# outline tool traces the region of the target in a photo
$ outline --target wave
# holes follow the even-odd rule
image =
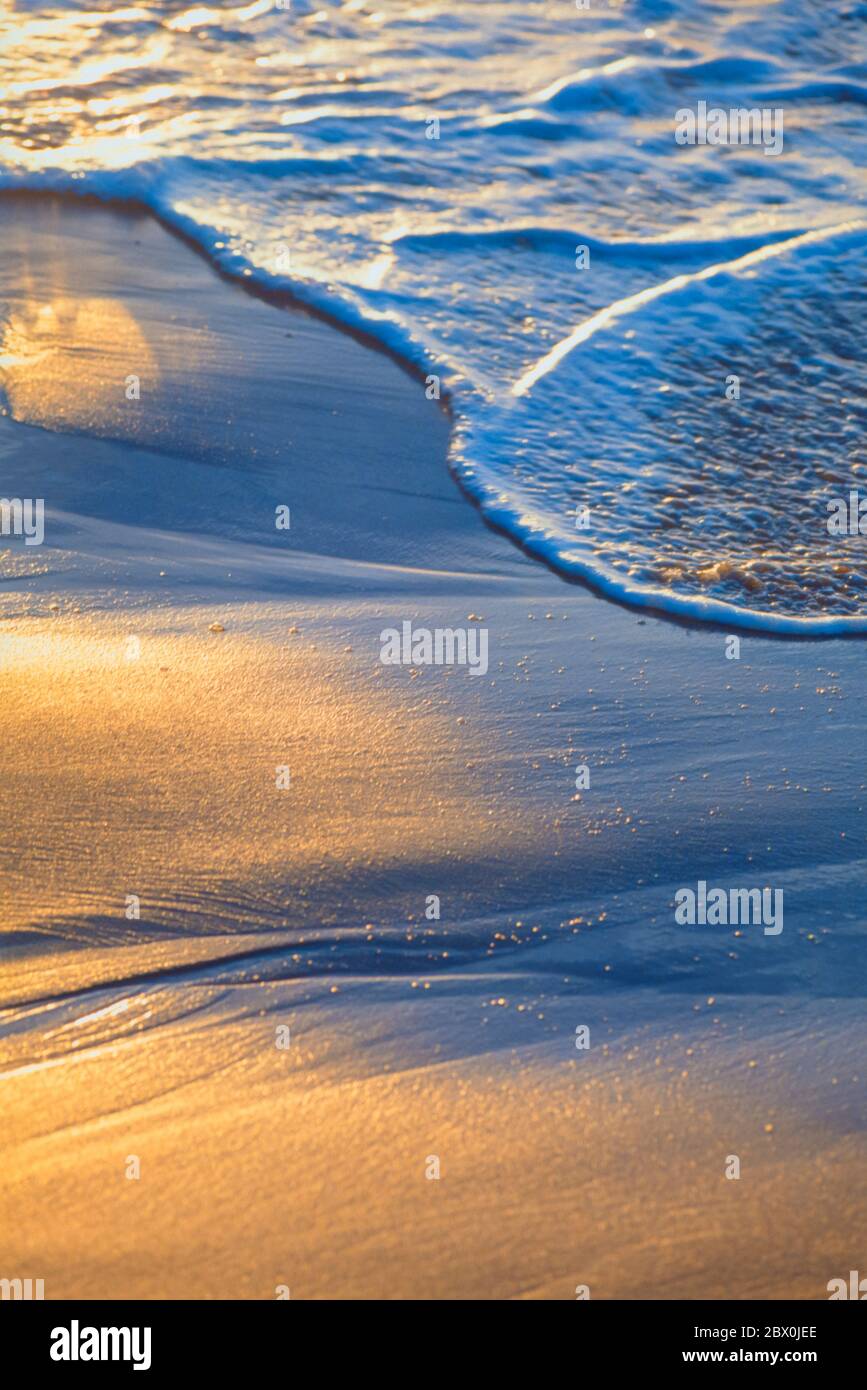
[[[827,491],[858,485],[860,458],[857,229],[864,208],[859,143],[851,118],[867,93],[853,40],[852,6],[828,4],[819,43],[811,5],[800,3],[729,26],[689,0],[640,7],[641,28],[615,14],[555,17],[547,0],[498,7],[496,21],[479,6],[456,26],[452,8],[433,0],[422,21],[384,10],[377,20],[374,64],[367,15],[344,7],[296,6],[291,17],[266,7],[182,15],[159,0],[144,15],[109,8],[92,18],[105,50],[104,82],[87,58],[93,44],[78,21],[52,22],[50,55],[22,30],[33,71],[26,102],[0,137],[0,187],[134,201],[200,248],[221,272],[265,294],[282,293],[379,344],[439,384],[455,418],[452,470],[487,518],[541,560],[619,600],[689,619],[806,636],[864,631],[867,584],[858,536],[831,547],[821,521]],[[674,111],[695,100],[749,107],[771,102],[785,107],[787,142],[780,158],[757,158],[753,149],[683,149],[674,144]],[[569,517],[589,505],[597,530],[576,535]],[[739,403],[724,401],[723,384],[732,375],[743,383]],[[146,56],[155,34],[161,44],[158,71]],[[140,62],[128,43],[141,37]]]

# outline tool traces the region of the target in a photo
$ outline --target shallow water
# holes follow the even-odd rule
[[[659,0],[578,9],[564,0],[409,6],[401,0],[199,6],[97,3],[22,9],[0,20],[0,178],[4,184],[139,198],[192,236],[226,269],[267,284],[280,283],[350,323],[360,324],[441,379],[454,398],[453,468],[493,521],[565,573],[589,579],[615,596],[696,617],[793,632],[867,629],[867,566],[862,535],[829,536],[828,503],[858,487],[863,476],[864,370],[858,341],[864,308],[863,108],[867,102],[867,6],[854,0],[705,3]],[[674,113],[702,101],[721,107],[768,107],[784,113],[784,144],[776,157],[759,146],[679,146]],[[739,378],[740,399],[725,398],[730,377]],[[576,269],[578,245],[588,247],[589,265]]]

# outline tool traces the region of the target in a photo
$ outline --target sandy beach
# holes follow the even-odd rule
[[[46,197],[0,199],[0,361],[2,494],[45,498],[45,544],[4,537],[0,591],[4,765],[2,784],[2,1268],[44,1278],[47,1298],[256,1298],[497,1299],[652,1298],[825,1298],[828,1279],[858,1266],[865,1242],[862,897],[864,874],[862,649],[859,640],[788,641],[741,633],[740,660],[726,659],[726,632],[629,610],[557,577],[485,524],[447,470],[448,412],[395,359],[289,303],[270,303],[221,277],[194,250],[142,212]],[[699,882],[784,889],[785,929],[677,925],[674,892]],[[428,628],[485,627],[489,667],[383,665],[380,633],[405,622]],[[291,508],[291,527],[275,529],[278,506]]]

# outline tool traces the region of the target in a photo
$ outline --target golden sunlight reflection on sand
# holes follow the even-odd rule
[[[22,307],[13,310],[0,330],[0,378],[13,417],[38,425],[85,428],[97,414],[109,420],[135,399],[143,378],[152,386],[159,378],[159,367],[146,339],[128,308],[116,300],[99,297],[76,298],[74,294],[43,302],[35,291]]]
[[[0,667],[4,674],[3,719],[9,746],[5,775],[7,796],[18,808],[15,842],[0,873],[4,929],[54,927],[78,940],[103,913],[123,924],[121,886],[137,883],[152,922],[214,929],[219,924],[260,928],[327,912],[364,921],[365,899],[353,877],[406,867],[527,854],[540,830],[537,816],[526,812],[519,824],[507,824],[506,810],[479,802],[466,778],[467,743],[451,720],[427,706],[411,688],[396,692],[379,679],[381,668],[362,676],[347,656],[281,636],[260,642],[241,634],[243,609],[218,610],[225,632],[209,635],[214,609],[82,620],[76,613],[6,625],[0,635]],[[291,797],[275,789],[275,765],[291,766]]]

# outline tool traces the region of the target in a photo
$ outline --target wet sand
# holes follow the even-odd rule
[[[311,316],[245,295],[149,218],[44,199],[0,201],[5,254],[0,289],[3,495],[46,498],[45,546],[7,539],[0,569],[0,645],[4,739],[0,1054],[3,1079],[1,1273],[45,1278],[49,1297],[270,1297],[285,1283],[296,1298],[570,1297],[585,1283],[594,1297],[825,1297],[826,1281],[857,1266],[867,1224],[858,1175],[863,1165],[863,807],[861,644],[743,640],[740,662],[725,660],[725,634],[640,616],[557,579],[486,527],[447,474],[448,417],[395,362]],[[673,889],[700,880],[785,886],[787,923],[781,936],[674,925]],[[461,667],[384,667],[378,634],[406,620],[431,627],[485,624],[491,668],[477,679]],[[591,787],[575,793],[575,765],[588,763]],[[291,507],[291,530],[273,528],[278,504]],[[575,1027],[590,1026],[591,1049],[575,1050]],[[723,1175],[730,1154],[742,1159],[738,1182]]]

